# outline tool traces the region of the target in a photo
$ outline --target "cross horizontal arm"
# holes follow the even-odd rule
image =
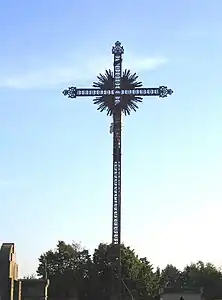
[[[78,89],[75,87],[70,87],[66,90],[62,91],[64,95],[69,97],[70,98],[75,98],[80,96],[85,97],[90,96],[94,96],[119,95],[124,95],[145,96],[158,96],[164,98],[173,93],[173,91],[165,86],[161,86],[158,88],[145,88],[125,89],[94,89],[92,88],[88,89],[86,88]]]
[[[114,89],[105,89],[107,90],[99,89],[95,89],[91,88],[87,89],[87,88],[78,89],[75,87],[69,87],[68,90],[64,90],[63,93],[66,97],[67,94],[69,98],[75,98],[80,96],[84,97],[89,96],[97,96],[110,95],[114,95]]]

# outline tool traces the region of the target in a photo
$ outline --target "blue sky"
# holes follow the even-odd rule
[[[57,240],[76,241],[92,250],[101,242],[111,242],[112,172],[112,138],[109,132],[110,118],[98,112],[90,99],[76,99],[72,101],[62,96],[60,91],[69,86],[90,87],[99,73],[112,66],[111,46],[119,39],[125,48],[124,66],[137,73],[144,86],[151,87],[166,85],[176,92],[165,100],[146,98],[138,111],[129,117],[124,118],[123,135],[123,241],[134,248],[142,256],[146,256],[156,267],[172,263],[181,268],[187,263],[198,260],[211,261],[217,265],[222,265],[221,248],[221,196],[222,154],[221,121],[222,105],[220,92],[222,59],[221,20],[222,3],[218,0],[207,1],[199,0],[137,1],[127,0],[106,2],[97,0],[92,1],[20,0],[6,0],[1,3],[0,19],[1,37],[0,58],[0,193],[1,205],[0,216],[1,242],[15,242],[21,276],[35,272],[40,254],[56,245]]]

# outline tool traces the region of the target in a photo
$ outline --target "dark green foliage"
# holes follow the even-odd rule
[[[40,256],[39,261],[39,266],[37,272],[38,276],[43,278],[47,276],[50,280],[49,293],[49,297],[67,299],[73,296],[77,290],[77,292],[80,300],[89,300],[93,299],[108,300],[112,292],[113,285],[116,281],[115,254],[116,249],[113,245],[101,244],[94,251],[93,256],[89,255],[88,250],[84,249],[79,245],[74,243],[70,245],[60,240],[55,249],[48,251]],[[121,247],[122,277],[123,281],[122,288],[123,299],[125,300],[138,299],[144,300],[153,299],[158,296],[160,287],[167,287],[177,291],[181,288],[198,289],[204,287],[207,298],[218,297],[222,297],[222,273],[216,267],[209,263],[205,264],[200,261],[195,264],[193,263],[185,267],[183,271],[178,270],[174,265],[167,265],[161,272],[160,268],[154,269],[151,263],[145,258],[139,258],[135,251],[123,245]]]

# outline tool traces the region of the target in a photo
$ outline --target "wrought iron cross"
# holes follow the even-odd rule
[[[125,88],[122,83],[123,82],[122,65],[122,57],[124,50],[120,42],[118,40],[112,48],[112,53],[114,56],[114,68],[112,74],[107,73],[111,78],[111,86],[109,83],[109,88],[82,88],[70,87],[62,92],[64,95],[70,98],[83,97],[97,97],[94,101],[95,104],[100,104],[99,110],[103,111],[107,104],[107,103],[113,117],[113,122],[111,128],[111,132],[113,135],[113,201],[112,224],[112,244],[120,246],[116,248],[120,250],[116,254],[118,274],[118,297],[121,298],[121,254],[120,249],[121,239],[121,113],[124,112],[129,114],[130,109],[136,110],[137,105],[132,103],[134,98],[136,102],[141,102],[141,97],[152,96],[156,96],[164,98],[173,93],[173,91],[165,86],[161,86],[153,88],[135,87],[131,88]],[[127,103],[127,98],[131,98],[131,102]],[[130,84],[127,85],[130,87]]]
[[[113,149],[113,154],[114,158],[113,165],[113,225],[112,240],[114,244],[120,244],[121,240],[121,234],[120,236],[121,226],[120,222],[121,206],[121,178],[121,124],[121,100],[124,96],[128,96],[130,95],[139,97],[154,96],[158,96],[164,98],[173,93],[173,91],[166,86],[162,86],[151,88],[145,88],[121,89],[122,63],[122,56],[125,51],[118,40],[112,48],[112,53],[114,56],[114,81],[113,88],[107,89],[86,88],[82,88],[70,87],[62,92],[66,96],[70,98],[83,97],[96,97],[113,96],[113,124],[112,129],[114,146]]]

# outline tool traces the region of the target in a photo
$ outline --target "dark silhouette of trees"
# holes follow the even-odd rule
[[[117,277],[114,260],[116,255],[112,255],[115,248],[111,245],[101,243],[91,256],[88,250],[75,243],[67,244],[63,241],[59,241],[55,249],[42,254],[39,259],[39,265],[37,271],[38,276],[44,278],[46,277],[50,279],[49,293],[49,297],[56,298],[67,299],[77,293],[80,300],[93,299],[102,299],[100,300],[110,299],[112,289],[112,285]],[[135,251],[122,245],[121,251],[122,261],[123,299],[127,300],[132,298],[145,300],[146,299],[153,299],[158,296],[160,287],[166,287],[174,289],[186,288],[197,289],[204,288],[209,298],[222,296],[222,272],[209,262],[205,264],[201,261],[187,265],[182,271],[171,265],[167,265],[162,271],[160,268],[154,269],[151,263],[146,258],[141,258],[136,255]]]

